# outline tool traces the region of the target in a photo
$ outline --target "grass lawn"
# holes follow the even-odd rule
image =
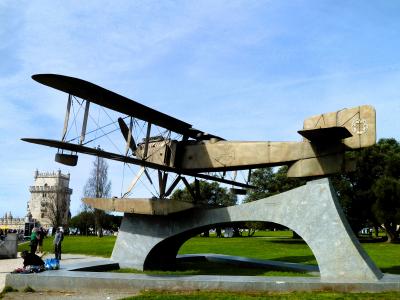
[[[179,292],[173,291],[144,291],[140,295],[123,299],[128,300],[138,300],[153,299],[157,300],[160,299],[167,300],[171,299],[176,300],[184,300],[188,299],[195,300],[224,300],[228,299],[243,300],[262,300],[267,299],[280,300],[291,299],[314,300],[341,299],[345,300],[350,299],[361,299],[365,300],[370,299],[370,300],[381,299],[399,299],[400,293],[392,292],[368,294],[370,293],[343,293],[321,292],[302,292],[280,293],[270,293],[266,292],[262,293],[244,292],[231,293],[229,292],[217,292],[211,291],[207,292],[203,291],[194,291],[190,292],[186,291]]]
[[[179,254],[212,253],[224,254],[238,256],[242,256],[260,259],[266,259],[316,265],[317,263],[309,247],[302,240],[292,239],[286,236],[281,238],[277,237],[255,236],[257,237],[220,238],[213,238],[195,237],[186,242],[179,251]],[[286,231],[282,233],[286,235]]]
[[[273,232],[259,231],[252,237],[226,238],[217,238],[213,236],[207,238],[203,237],[195,237],[187,241],[179,250],[179,254],[212,253],[232,255],[260,259],[266,259],[316,265],[317,263],[309,247],[301,240],[291,239],[292,234],[291,231],[279,231]],[[110,257],[116,238],[113,236],[107,236],[100,238],[92,236],[66,236],[62,246],[63,253],[67,253],[82,254],[105,257]],[[362,243],[362,246],[377,265],[383,272],[396,274],[400,274],[400,244],[390,244],[382,242],[380,243]],[[214,264],[201,262],[199,263],[183,263],[177,270],[183,274],[187,274],[187,270],[192,270],[193,274],[216,274],[221,267],[219,264]],[[294,272],[275,273],[257,270],[253,268],[248,268],[254,270],[242,270],[243,273],[236,275],[251,275],[255,274],[276,276],[280,274],[287,276]],[[53,252],[52,237],[44,239],[44,250],[48,252]],[[233,268],[225,265],[219,274],[232,274],[232,272],[242,268]],[[29,243],[19,245],[19,251],[25,250],[29,250]]]
[[[64,253],[83,254],[104,257],[110,257],[115,243],[116,237],[112,236],[105,236],[100,238],[93,236],[65,236],[62,245],[62,252]],[[46,237],[43,244],[44,251],[52,253],[54,252],[53,247],[53,237]],[[18,251],[29,250],[29,242],[19,245]]]
[[[214,253],[241,256],[260,259],[268,259],[307,264],[316,264],[316,261],[309,247],[301,240],[292,239],[291,231],[281,231],[277,232],[257,232],[254,237],[243,237],[237,238],[195,237],[189,240],[181,247],[179,254]],[[238,299],[242,300],[269,299],[400,299],[400,293],[341,293],[319,292],[308,293],[304,292],[286,293],[259,293],[245,292],[241,293],[189,291],[182,292],[170,291],[145,291],[139,295],[128,299]],[[231,265],[206,262],[181,262],[175,272],[150,271],[145,274],[155,274],[191,275],[204,274],[237,275],[268,276],[307,276],[306,274],[295,272],[285,272],[269,270],[262,268],[252,268],[236,267]],[[93,237],[66,236],[63,243],[63,253],[71,253],[110,257],[116,238],[112,237]],[[381,270],[387,273],[400,274],[400,244],[374,243],[362,243],[363,247]],[[45,251],[52,252],[52,238],[46,238],[44,245]],[[19,246],[19,251],[30,248],[28,243]],[[118,272],[141,272],[133,269],[123,269]]]

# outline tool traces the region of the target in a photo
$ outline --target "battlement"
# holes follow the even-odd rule
[[[61,170],[59,170],[55,172],[39,172],[37,169],[34,174],[34,177],[35,179],[40,178],[60,178],[68,180],[70,179],[70,174],[63,174],[62,175]]]
[[[31,193],[63,193],[71,195],[73,191],[72,189],[64,187],[56,186],[31,186],[30,185],[29,190]]]

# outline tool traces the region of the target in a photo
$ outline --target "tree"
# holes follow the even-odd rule
[[[95,228],[95,220],[93,211],[84,210],[70,220],[70,227],[77,229],[75,232],[79,232],[80,235],[89,235],[89,228]],[[108,230],[117,231],[120,226],[122,220],[122,216],[116,216],[109,214],[104,215],[103,229]]]
[[[49,218],[51,225],[53,228],[57,228],[61,226],[67,226],[66,222],[68,218],[68,204],[58,191],[53,191],[55,192],[51,192],[47,193],[47,198],[45,203],[45,207],[47,212],[47,217]]]
[[[230,192],[228,192],[226,188],[220,187],[218,183],[214,182],[210,183],[206,181],[199,181],[200,196],[196,203],[210,206],[217,207],[231,206],[237,204],[237,196]],[[193,202],[193,198],[187,188],[175,190],[170,199],[189,202]],[[190,184],[193,190],[195,189],[195,183]]]
[[[357,166],[355,172],[335,176],[333,182],[344,211],[354,232],[357,234],[363,227],[372,226],[377,229],[383,225],[388,237],[388,242],[393,242],[399,239],[399,232],[396,228],[400,221],[400,144],[394,139],[380,139],[376,145],[348,155],[355,160]]]
[[[80,233],[80,235],[89,235],[89,229],[95,227],[94,213],[91,211],[86,210],[81,212],[77,215],[71,218],[70,223],[70,227],[78,229]]]
[[[244,200],[245,203],[250,202],[268,197],[277,194],[284,192],[302,185],[306,183],[306,180],[302,179],[294,178],[290,178],[286,176],[288,170],[288,166],[282,166],[274,173],[273,168],[269,167],[260,169],[257,169],[252,173],[250,183],[256,187],[256,189],[250,191],[249,195]]]
[[[382,223],[386,231],[388,238],[388,242],[396,242],[399,238],[399,229],[397,228],[400,223],[400,180],[392,177],[385,176],[378,179],[372,187],[372,190],[375,197],[375,202],[373,203],[372,210],[377,220]]]
[[[237,202],[237,196],[230,192],[228,192],[226,188],[220,187],[218,183],[214,182],[210,183],[206,181],[199,181],[199,188],[200,192],[199,199],[196,199],[196,203],[205,205],[213,207],[222,207],[235,205]],[[188,189],[186,188],[175,190],[171,197],[171,199],[180,201],[193,202],[193,199]],[[208,230],[204,232],[204,236],[209,236]],[[195,188],[195,184],[192,182],[191,186],[194,191]],[[221,228],[216,228],[219,230]],[[238,232],[237,230],[234,232]]]
[[[250,183],[256,187],[256,189],[250,191],[248,195],[244,200],[245,203],[251,202],[284,192],[297,187],[306,183],[305,179],[291,178],[287,178],[287,174],[288,166],[281,166],[275,173],[272,167],[257,169],[252,173]],[[282,227],[279,225],[271,223],[259,222],[246,222],[245,225],[248,229],[249,236],[253,235],[256,230],[271,228]],[[293,230],[293,238],[299,238],[299,236]]]
[[[110,197],[111,183],[108,179],[108,165],[106,161],[102,157],[97,157],[93,163],[93,167],[88,180],[84,187],[84,196],[90,198],[106,198]],[[100,237],[102,236],[102,229],[104,225],[105,217],[106,213],[104,211],[97,209],[93,210],[95,222],[95,230]]]

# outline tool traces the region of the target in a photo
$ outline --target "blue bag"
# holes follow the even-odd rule
[[[52,258],[50,259],[46,259],[45,262],[45,269],[48,270],[55,270],[59,269],[60,266],[59,261],[58,259]]]

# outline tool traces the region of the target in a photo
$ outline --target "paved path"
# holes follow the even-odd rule
[[[122,292],[118,293],[100,290],[96,292],[90,292],[86,291],[81,293],[77,292],[56,292],[52,291],[46,292],[39,292],[31,293],[17,292],[7,293],[3,299],[11,300],[12,299],[28,299],[33,300],[38,299],[42,300],[71,299],[69,300],[78,299],[89,299],[87,300],[101,299],[112,300],[119,299],[133,295],[134,293],[130,292],[130,293]],[[22,267],[23,261],[18,252],[18,258],[14,259],[0,259],[0,292],[5,288],[5,276],[17,268]],[[62,254],[61,266],[67,266],[73,264],[85,263],[87,262],[96,261],[104,258],[75,254]],[[55,257],[53,254],[43,255],[43,259]]]
[[[365,292],[400,291],[400,275],[385,274],[383,278],[377,282],[360,282],[356,281],[332,282],[322,282],[319,277],[279,277],[245,276],[194,275],[186,276],[162,275],[132,274],[100,272],[90,272],[81,268],[100,266],[105,266],[111,262],[107,259],[82,255],[63,254],[60,270],[26,275],[12,274],[6,279],[11,281],[13,286],[21,291],[17,293],[12,292],[5,295],[4,299],[90,299],[105,299],[110,300],[119,299],[138,294],[140,290],[149,289],[167,290],[172,289],[176,290],[199,289],[213,289],[233,291],[243,291],[247,290],[258,291],[308,291],[328,289],[334,291],[346,292],[353,291]],[[235,263],[249,263],[253,264],[266,263],[261,261],[213,254],[201,254],[209,259],[235,261]],[[1,277],[5,277],[6,273],[22,265],[22,259],[12,259],[8,260],[0,260]],[[25,293],[20,290],[30,284],[39,290],[34,293]],[[306,271],[315,271],[315,266],[304,266],[312,269]],[[75,271],[78,265],[82,271]],[[4,286],[4,280],[0,289]]]
[[[5,276],[9,273],[18,268],[23,266],[23,261],[21,257],[19,252],[18,254],[18,258],[12,259],[0,259],[0,291],[4,290],[5,282]],[[90,256],[75,254],[63,254],[63,258],[61,262],[62,265],[68,265],[74,263],[87,262],[99,260],[101,258],[97,257]],[[43,256],[43,259],[54,257],[54,254],[48,254]]]
[[[5,278],[7,273],[9,273],[15,269],[19,267],[22,267],[23,260],[19,256],[19,252],[18,254],[18,258],[12,259],[0,259],[0,290],[1,292],[4,288],[5,284]]]

